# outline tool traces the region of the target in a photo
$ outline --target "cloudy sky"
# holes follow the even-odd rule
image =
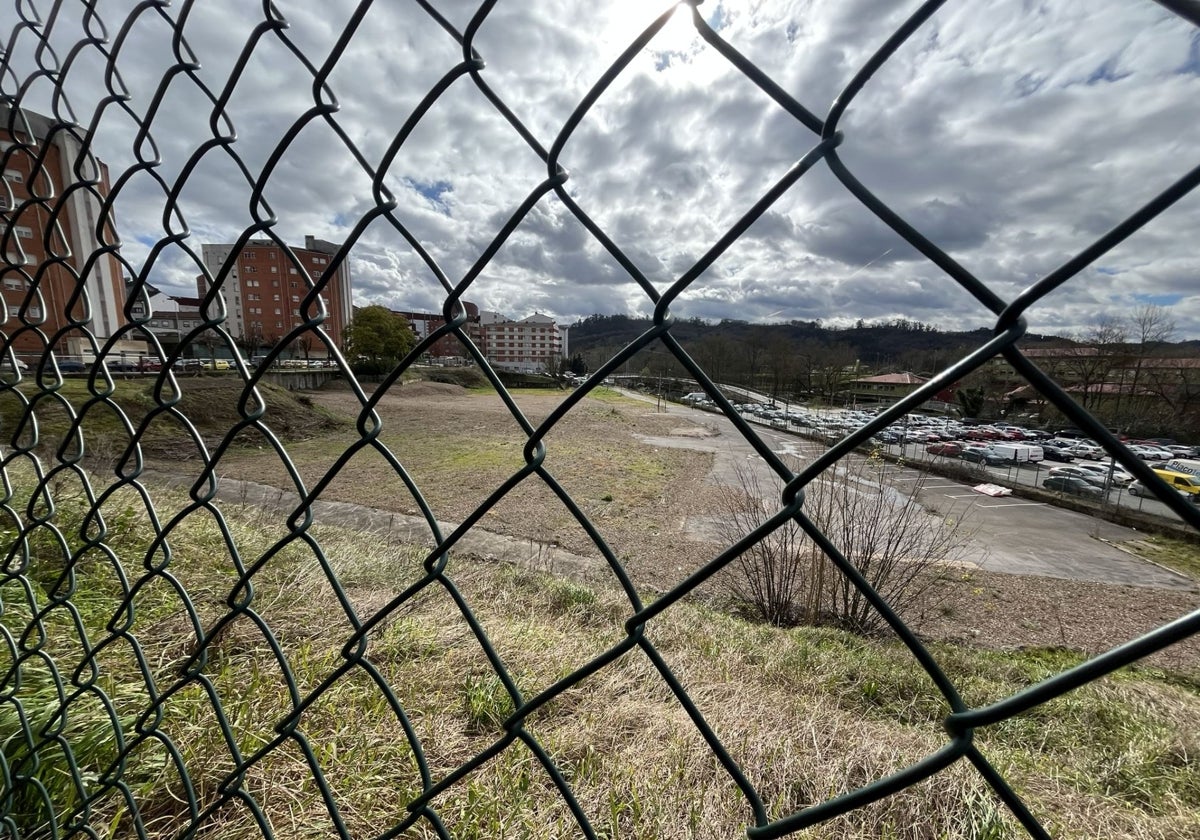
[[[97,149],[116,177],[140,158],[162,163],[123,182],[117,207],[125,256],[164,290],[189,294],[197,269],[182,249],[172,246],[150,261],[153,243],[187,225],[191,244],[231,241],[253,221],[250,183],[271,167],[262,192],[282,237],[300,245],[306,233],[342,242],[376,205],[381,184],[397,201],[394,218],[418,240],[453,285],[471,273],[502,226],[547,177],[547,165],[467,74],[452,75],[464,51],[449,29],[466,32],[478,10],[463,0],[426,0],[445,20],[442,26],[419,2],[275,1],[287,26],[264,27],[264,6],[244,0],[218,0],[147,11],[124,27],[133,0],[102,6],[121,81],[107,76],[98,50],[72,51],[83,25],[60,14],[49,37],[65,70],[64,90],[79,122],[90,122],[102,97],[122,90],[155,144],[137,137],[137,122],[110,103],[97,122]],[[1200,31],[1151,1],[1001,0],[987,4],[952,2],[935,14],[866,85],[842,118],[840,157],[864,184],[1003,298],[1012,298],[1200,162]],[[564,125],[589,90],[668,3],[501,0],[474,30],[473,48],[486,65],[479,75],[546,151],[563,137],[560,163],[570,174],[564,190],[659,291],[671,285],[819,140],[695,33],[689,8],[681,8],[565,136]],[[769,321],[818,318],[833,324],[904,316],[950,329],[984,326],[993,320],[980,304],[869,213],[821,162],[795,184],[684,292],[672,309],[678,316]],[[917,8],[917,3],[858,0],[708,2],[698,8],[717,33],[820,119],[866,58]],[[557,196],[548,192],[477,274],[465,296],[483,308],[520,318],[540,310],[566,323],[592,313],[649,314],[651,300]],[[1200,191],[1195,191],[1028,313],[1034,332],[1077,330],[1146,302],[1168,306],[1184,337],[1200,337]],[[445,298],[438,279],[392,222],[381,216],[362,231],[351,252],[356,302],[436,312]],[[22,31],[8,58],[22,80],[35,69],[34,40]],[[340,106],[332,118],[361,154],[366,168],[322,116],[291,135],[296,122],[333,100]],[[426,96],[444,78],[450,82],[397,150],[391,148]],[[51,87],[44,79],[28,85],[23,104],[48,112]],[[160,179],[178,191],[179,213],[170,217]],[[322,92],[297,52],[328,76]],[[201,69],[182,73],[181,61],[194,57]],[[203,86],[225,103],[220,118]],[[226,152],[213,132],[237,137]],[[177,54],[171,27],[185,36]]]

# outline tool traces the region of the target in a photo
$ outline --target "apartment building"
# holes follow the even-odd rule
[[[541,372],[564,355],[564,334],[551,317],[537,313],[521,320],[509,320],[492,313],[481,313],[480,323],[483,342],[483,351],[491,363],[499,368],[528,372]]]
[[[419,341],[423,340],[447,323],[441,313],[402,311],[392,311],[407,319]],[[428,357],[440,360],[465,360],[469,358],[469,354],[461,342],[454,334],[438,338],[424,354]],[[483,333],[480,323],[480,311],[474,303],[462,301],[462,305],[466,312],[467,320],[462,329],[469,339],[477,346],[481,346]]]
[[[4,305],[3,347],[10,347],[18,356],[37,357],[46,349],[38,331],[51,337],[91,314],[84,328],[101,341],[109,339],[126,321],[123,313],[125,291],[120,263],[112,253],[96,254],[102,247],[118,244],[113,218],[101,207],[110,190],[108,168],[91,154],[85,154],[79,138],[82,132],[31,112],[0,105],[0,247],[5,255],[0,267],[0,291]],[[59,355],[78,356],[91,351],[82,331],[73,328],[58,338],[54,349]],[[80,181],[79,171],[92,187],[68,189]],[[85,292],[83,298],[74,298],[81,281]]]
[[[315,288],[325,308],[326,317],[320,328],[336,348],[342,345],[344,329],[353,315],[349,260],[344,258],[334,270],[334,258],[342,246],[306,235],[304,247],[282,248],[269,239],[251,239],[238,251],[236,244],[203,244],[201,254],[206,273],[197,278],[197,296],[203,300],[214,283],[218,285],[218,296],[226,314],[225,326],[232,338],[252,354],[263,348],[277,344],[305,322],[303,300]],[[321,341],[306,335],[293,344],[292,355],[325,356],[325,347]]]

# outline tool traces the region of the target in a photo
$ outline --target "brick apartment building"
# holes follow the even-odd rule
[[[4,306],[3,345],[31,362],[45,350],[44,341],[31,326],[54,340],[57,333],[85,313],[82,301],[70,302],[82,278],[91,319],[86,328],[100,341],[110,338],[126,321],[123,312],[125,293],[120,262],[112,254],[94,255],[103,246],[118,243],[111,215],[102,216],[102,203],[111,189],[107,167],[84,150],[73,131],[41,115],[0,106],[0,241],[5,257],[0,266],[0,290]],[[80,332],[74,330],[59,337],[53,350],[61,356],[80,356],[91,347]],[[66,189],[79,181],[76,170],[95,183],[90,188]],[[142,342],[130,341],[129,348],[144,346]]]
[[[441,313],[414,312],[392,310],[394,314],[402,316],[407,319],[419,340],[423,340],[433,332],[445,326],[446,321]],[[427,350],[425,355],[431,358],[443,360],[454,359],[466,360],[470,356],[457,336],[451,334],[441,337]],[[482,329],[480,325],[480,310],[475,304],[467,301],[461,301],[468,317],[463,329],[468,338],[482,349]]]
[[[320,326],[335,347],[341,347],[345,328],[353,313],[351,298],[351,279],[348,259],[343,260],[335,271],[331,271],[334,256],[342,246],[306,235],[304,247],[281,248],[271,240],[251,240],[236,254],[234,244],[206,244],[202,246],[202,259],[207,273],[197,278],[197,297],[204,298],[212,284],[227,270],[218,292],[224,303],[227,318],[225,326],[232,338],[251,354],[275,344],[304,322],[302,300],[317,285],[326,311],[326,319]],[[325,346],[314,335],[306,352],[299,342],[293,342],[292,355],[326,356]]]

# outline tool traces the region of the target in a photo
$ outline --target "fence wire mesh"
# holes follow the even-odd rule
[[[578,694],[597,675],[640,653],[741,795],[749,837],[792,835],[916,785],[965,761],[1031,837],[1050,833],[975,741],[977,735],[1200,631],[1198,611],[987,706],[969,706],[936,657],[805,511],[805,488],[885,427],[987,362],[1002,357],[1067,418],[1148,483],[1154,475],[1021,350],[1025,312],[1197,187],[1198,166],[1012,300],[1001,297],[863,185],[840,155],[842,116],[871,78],[943,5],[925,2],[885,41],[820,117],[749,60],[687,3],[699,37],[811,135],[811,146],[705,254],[664,290],[655,286],[568,189],[562,152],[590,110],[670,18],[659,16],[610,65],[545,146],[491,86],[475,40],[496,4],[484,2],[461,32],[429,2],[415,2],[459,53],[373,162],[341,121],[333,76],[350,44],[361,38],[371,2],[361,2],[326,57],[319,60],[292,38],[281,8],[265,1],[223,87],[199,71],[206,56],[188,40],[194,3],[141,2],[122,19],[91,2],[16,2],[4,16],[10,27],[0,60],[5,168],[25,175],[5,182],[4,279],[25,290],[21,304],[8,306],[3,334],[5,423],[3,448],[5,560],[0,586],[3,650],[0,826],[11,837],[202,836],[223,832],[234,811],[263,837],[280,836],[262,775],[302,767],[329,816],[311,832],[358,837],[345,793],[348,778],[367,786],[370,770],[307,733],[337,687],[353,683],[373,715],[393,717],[413,778],[406,788],[384,784],[372,795],[394,804],[394,822],[372,836],[455,835],[441,813],[447,792],[470,787],[475,772],[504,755],[524,755],[524,770],[509,779],[513,797],[535,777],[559,798],[563,835],[609,836],[575,791],[580,772],[537,734],[537,713]],[[993,336],[796,472],[769,446],[674,335],[670,306],[776,202],[816,167],[826,167],[849,193],[995,317]],[[942,747],[884,777],[859,779],[838,795],[813,794],[802,809],[780,814],[763,794],[763,776],[725,743],[653,637],[655,622],[732,565],[743,552],[789,522],[797,523],[879,614],[934,684],[948,709]],[[677,359],[785,487],[769,518],[648,603],[598,526],[548,464],[555,433],[609,375],[650,347]],[[537,203],[557,198],[640,288],[654,309],[653,327],[612,357],[539,422],[526,416],[470,333],[464,299]],[[542,484],[592,541],[627,604],[607,647],[530,692],[477,615],[480,595],[459,585],[470,561],[464,547],[487,515],[529,481]],[[231,251],[263,238],[283,248],[304,282],[301,317],[278,347],[301,337],[336,361],[360,407],[355,437],[314,482],[302,480],[279,428],[284,419],[262,388],[267,367],[243,359],[222,289],[233,284],[234,259],[214,270],[198,251],[183,205],[212,157],[231,162],[243,180],[220,185],[245,194],[249,220]],[[544,180],[525,195],[460,281],[452,281],[399,212],[383,178],[443,96],[470,85],[544,167]],[[456,339],[490,381],[519,429],[523,464],[453,530],[444,531],[398,452],[384,442],[379,408],[421,354],[445,337]],[[444,319],[371,391],[351,377],[339,340],[323,329],[339,269],[370,226],[387,225],[406,241],[441,287]],[[429,723],[413,720],[405,701],[420,684],[398,686],[372,654],[372,644],[399,627],[413,602],[435,596],[464,622],[456,643],[478,649],[486,663],[467,683],[498,702],[493,733],[469,759],[450,767],[428,760]],[[378,457],[407,488],[426,526],[419,573],[369,605],[351,596],[314,511],[346,465],[363,453]],[[372,188],[347,237],[316,275],[273,230],[278,217],[268,197],[293,143],[314,124],[333,132]],[[228,110],[254,54],[269,46],[306,68],[313,97],[264,159],[246,160]],[[341,611],[328,617],[340,644],[315,681],[298,675],[297,660],[312,653],[280,644],[276,609],[259,594],[290,585],[276,570],[298,550],[315,563]],[[233,532],[217,498],[220,468],[248,437],[277,454],[291,483],[292,510],[258,526],[263,543],[252,548]],[[189,255],[207,288],[198,322],[165,348],[152,326],[149,281],[156,258],[177,248]],[[183,377],[176,362],[213,345],[227,349],[242,390],[233,422],[218,439],[206,438],[192,420],[204,407],[203,377]],[[131,183],[153,178],[164,196],[163,230],[139,266],[122,256],[114,208]],[[187,478],[186,497],[168,495],[145,462],[166,426],[194,447],[199,470]],[[155,88],[136,98],[120,73],[133,32],[149,26],[169,54]],[[159,118],[160,103],[171,87],[184,86],[208,112],[210,136],[179,138]],[[140,416],[129,416],[122,340],[146,341],[155,364]],[[131,166],[109,174],[93,153],[98,129],[119,118],[132,127]],[[187,549],[229,558],[220,591],[189,583],[192,559],[179,549],[189,523],[204,533]],[[260,728],[248,723],[264,695],[232,697],[217,674],[240,668],[247,685],[285,697],[284,710]],[[106,92],[90,112],[76,112],[66,94],[72,73],[94,73]],[[185,759],[187,738],[218,741],[223,759],[197,768]],[[140,557],[110,547],[135,519],[148,523]],[[187,144],[187,162],[167,179],[157,143]],[[89,359],[85,389],[65,377],[70,341]],[[1162,502],[1195,529],[1200,512],[1159,484]],[[178,711],[185,704],[207,704],[207,715],[186,727]],[[254,637],[256,658],[235,656],[237,635]],[[1182,1],[1161,6],[1197,24],[1195,6]],[[158,641],[168,625],[186,640],[168,651]],[[125,304],[115,310],[121,276],[132,278]],[[517,817],[494,833],[527,834]],[[342,728],[362,724],[343,706]],[[380,564],[396,549],[380,544]]]

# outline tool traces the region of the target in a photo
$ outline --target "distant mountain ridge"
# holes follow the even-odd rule
[[[916,322],[900,320],[882,324],[861,323],[851,328],[829,328],[817,322],[797,321],[769,324],[758,324],[728,319],[714,323],[691,319],[677,322],[670,331],[685,347],[715,336],[739,344],[764,343],[805,345],[822,344],[847,349],[866,367],[914,370],[944,365],[986,343],[992,336],[991,330],[944,331]],[[569,331],[571,352],[589,356],[615,352],[652,327],[650,318],[596,314],[572,324]],[[1027,334],[1019,341],[1022,347],[1070,346],[1076,342],[1060,336]],[[1195,355],[1200,342],[1187,342],[1187,355]]]

